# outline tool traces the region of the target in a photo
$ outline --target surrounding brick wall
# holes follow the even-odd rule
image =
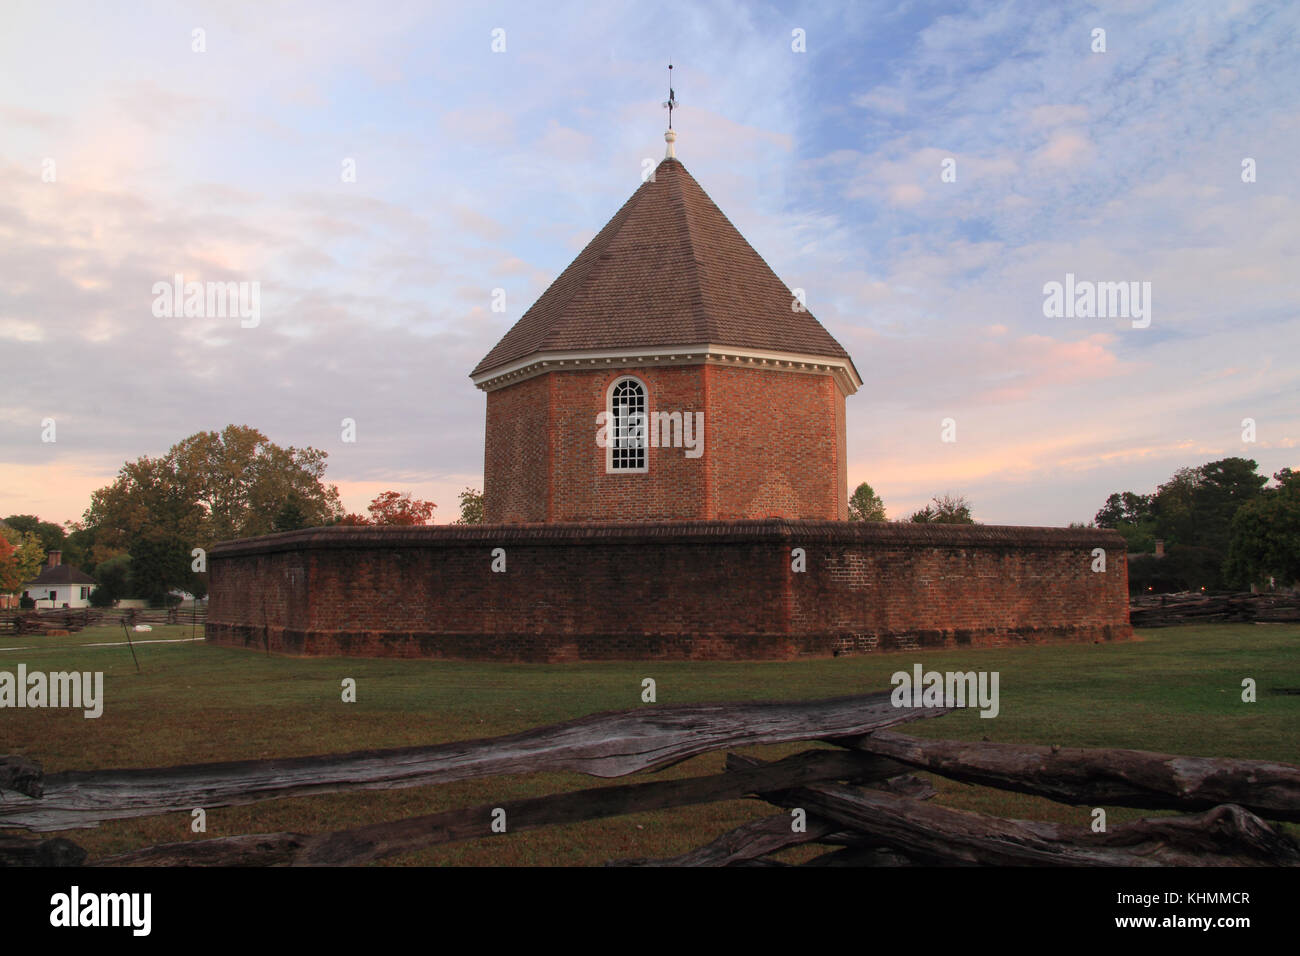
[[[539,661],[594,659],[774,659],[891,649],[1056,640],[1101,641],[1130,637],[1124,539],[1112,531],[770,520],[737,522],[579,523],[572,524],[314,529],[224,543],[211,550],[207,637],[216,643],[291,653]],[[1092,548],[1107,549],[1107,572],[1092,572]],[[791,570],[792,548],[806,550],[806,573]],[[506,573],[491,572],[494,548],[505,549]]]
[[[831,375],[706,365],[648,366],[634,365],[570,371],[557,370],[487,393],[485,505],[489,522],[723,520],[773,517],[834,520],[847,518],[847,469],[844,422],[845,398]],[[649,448],[647,473],[607,474],[605,450],[596,445],[596,414],[605,409],[607,387],[622,375],[634,375],[646,385],[650,412],[704,413],[704,456],[688,459],[683,448]]]

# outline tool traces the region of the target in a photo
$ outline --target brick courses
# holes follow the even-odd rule
[[[524,525],[314,529],[219,544],[210,553],[211,596],[207,627],[209,641],[281,653],[542,661],[622,659],[776,659],[901,649],[1130,638],[1124,540],[1114,532],[1095,530],[765,520],[722,522],[597,522]],[[807,572],[792,572],[790,551],[797,546],[807,551]],[[1093,547],[1107,549],[1107,572],[1091,571]],[[490,571],[492,548],[505,549],[507,572]]]
[[[488,522],[722,520],[774,517],[835,520],[847,518],[847,464],[843,423],[845,397],[831,375],[701,364],[650,368],[615,365],[592,371],[556,371],[489,392],[485,460],[485,517]],[[606,473],[606,451],[596,443],[596,413],[605,410],[608,385],[628,373],[646,384],[649,412],[704,413],[704,453],[699,458],[687,458],[684,448],[649,448],[647,473]]]

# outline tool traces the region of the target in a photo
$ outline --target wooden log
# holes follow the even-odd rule
[[[296,833],[259,834],[161,845],[100,860],[98,866],[172,866],[356,865],[445,843],[493,836],[491,825],[495,808],[505,809],[507,832],[743,797],[773,787],[787,787],[810,781],[845,779],[884,779],[897,773],[896,763],[858,753],[816,749],[743,771],[687,779],[601,787],[571,793],[485,805],[315,835]]]
[[[414,787],[487,776],[548,771],[574,771],[598,777],[617,777],[644,770],[663,768],[711,750],[859,735],[907,721],[940,715],[945,709],[893,707],[888,691],[874,694],[805,702],[744,702],[657,707],[599,714],[503,737],[427,746],[320,756],[191,765],[165,768],[68,772],[46,776],[44,797],[40,802],[17,797],[0,803],[0,827],[48,831],[96,825],[100,821],[346,790]]]
[[[1140,596],[1131,601],[1130,619],[1134,627],[1160,627],[1194,623],[1246,621],[1300,621],[1300,597],[1284,594],[1255,594],[1243,592],[1235,594],[1210,595],[1200,594],[1162,595],[1156,600]]]
[[[0,867],[57,867],[82,865],[87,856],[87,850],[62,837],[42,840],[34,840],[15,835],[0,834]]]
[[[7,790],[14,790],[32,798],[41,798],[43,791],[43,770],[41,764],[29,758],[15,755],[0,756],[0,796]]]
[[[1300,822],[1300,766],[1251,759],[1191,757],[1132,750],[1047,747],[1015,744],[929,740],[883,731],[843,744],[956,780],[1046,797],[1073,805],[1115,805],[1151,809],[1206,809],[1225,804],[1239,805],[1264,818]]]
[[[935,806],[881,792],[835,784],[818,784],[766,795],[766,799],[783,807],[803,807],[810,816],[828,818],[922,863],[955,865],[1034,866],[1300,866],[1300,845],[1239,806],[1223,806],[1192,816],[1145,819],[1111,826],[1105,833],[1093,833],[1089,827],[999,818]]]
[[[747,823],[724,834],[708,844],[676,857],[657,859],[640,858],[611,861],[607,866],[672,867],[724,866],[757,859],[790,847],[810,842],[816,842],[840,829],[837,823],[818,819],[807,819],[805,832],[793,832],[791,814],[779,814]]]
[[[903,774],[869,785],[874,789],[880,789],[898,796],[919,800],[927,800],[937,795],[938,791],[931,783],[911,774]]]

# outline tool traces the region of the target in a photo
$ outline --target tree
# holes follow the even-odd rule
[[[855,490],[848,503],[848,520],[878,522],[887,520],[885,509],[881,498],[876,494],[868,483],[863,482]]]
[[[1127,492],[1110,494],[1102,509],[1095,515],[1094,522],[1097,527],[1115,529],[1125,538],[1128,552],[1147,553],[1155,551],[1156,522],[1153,510],[1154,495],[1143,495]]]
[[[185,542],[171,535],[163,533],[137,538],[132,544],[129,553],[131,567],[130,584],[131,596],[145,598],[154,606],[162,604],[172,589],[184,589],[189,582],[189,550]]]
[[[1155,537],[1164,539],[1168,544],[1195,544],[1197,521],[1195,510],[1195,489],[1200,479],[1199,469],[1187,467],[1178,469],[1170,480],[1158,486],[1152,501]]]
[[[280,448],[255,428],[230,425],[221,432],[200,432],[173,446],[167,457],[174,463],[178,480],[205,512],[205,537],[210,542],[270,533],[288,502],[293,501],[305,527],[323,526],[342,514],[337,488],[323,483],[327,453],[313,448]]]
[[[144,457],[124,465],[113,483],[94,492],[77,535],[90,545],[90,554],[97,573],[100,563],[127,553],[133,560],[130,587],[134,595],[159,599],[172,589],[202,590],[189,566],[193,547],[208,549],[218,541],[267,533],[287,523],[309,526],[323,525],[342,514],[337,488],[323,483],[325,453],[314,449],[280,448],[255,429],[232,425],[219,432],[200,432],[180,442],[159,458]]]
[[[273,522],[272,530],[277,532],[297,530],[307,526],[307,514],[301,503],[294,494],[290,496],[281,507]]]
[[[21,535],[34,535],[40,542],[39,546],[30,546],[22,563],[31,573],[29,580],[40,573],[40,566],[45,563],[45,556],[51,551],[62,551],[62,562],[87,570],[87,534],[70,521],[66,530],[53,522],[44,522],[35,515],[9,515],[3,522]],[[39,560],[29,557],[40,550]],[[29,567],[33,562],[35,567]],[[16,540],[9,543],[16,544]]]
[[[1275,474],[1278,485],[1265,491],[1244,504],[1236,511],[1230,526],[1230,541],[1225,571],[1230,581],[1239,584],[1259,583],[1270,577],[1276,578],[1280,584],[1291,585],[1300,580],[1300,475],[1287,468]]]
[[[481,524],[484,520],[484,498],[483,493],[471,488],[467,488],[459,493],[460,517],[455,524]]]
[[[65,528],[67,533],[63,543],[63,562],[77,567],[93,576],[94,570],[92,556],[94,541],[94,531],[85,528],[78,522],[65,522]]]
[[[1120,524],[1127,524],[1133,526],[1153,519],[1152,509],[1153,495],[1141,495],[1129,492],[1111,494],[1102,509],[1097,512],[1094,519],[1095,525],[1100,528],[1117,529]]]
[[[1184,582],[1193,589],[1221,589],[1227,582],[1227,563],[1234,517],[1244,505],[1259,498],[1267,479],[1257,474],[1257,462],[1233,456],[1194,467],[1180,468],[1149,497],[1128,492],[1111,495],[1095,520],[1101,527],[1111,527],[1123,534],[1131,552],[1148,553],[1154,551],[1157,538],[1166,541],[1166,561],[1178,555],[1178,560],[1164,564],[1159,574],[1152,570],[1152,588],[1178,588]]]
[[[9,594],[19,591],[24,581],[20,572],[16,553],[12,544],[4,537],[0,535],[0,594]]]
[[[32,515],[12,515],[4,519],[4,523],[20,533],[33,533],[40,539],[43,552],[56,550],[64,551],[65,535],[64,529],[55,523],[42,521],[39,517]]]
[[[378,525],[421,525],[428,524],[436,507],[434,503],[412,498],[410,494],[387,491],[375,497],[368,508],[372,523]]]
[[[131,559],[127,554],[121,554],[103,562],[97,567],[96,576],[98,583],[91,593],[91,604],[97,607],[110,607],[119,599],[130,596]]]
[[[908,520],[915,523],[975,524],[971,511],[970,502],[963,496],[944,495],[933,497],[932,503],[913,513]]]
[[[12,547],[19,577],[19,588],[39,575],[46,561],[46,550],[40,537],[33,531],[19,531],[11,526],[7,526],[7,522],[0,526],[0,537],[4,537]]]
[[[97,571],[100,563],[121,554],[129,554],[132,561],[130,588],[133,596],[159,600],[172,588],[184,587],[189,578],[189,552],[195,546],[209,547],[211,543],[204,535],[204,513],[193,493],[195,481],[180,471],[175,461],[167,457],[152,459],[146,457],[123,466],[114,484],[95,491],[85,517],[86,523],[96,529],[94,550]]]
[[[1198,470],[1199,480],[1193,492],[1193,504],[1197,522],[1195,545],[1212,549],[1225,558],[1229,549],[1232,519],[1241,506],[1258,498],[1268,478],[1257,473],[1258,464],[1253,460],[1231,457],[1202,465]]]
[[[348,526],[369,526],[373,522],[366,516],[355,513],[346,513],[335,519],[330,524]]]

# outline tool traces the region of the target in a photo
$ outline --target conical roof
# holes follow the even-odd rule
[[[652,179],[642,184],[608,223],[476,367],[470,376],[475,378],[535,354],[708,345],[756,351],[833,358],[852,366],[847,352],[809,312],[792,309],[793,294],[737,230],[678,160],[669,157],[659,164]]]

